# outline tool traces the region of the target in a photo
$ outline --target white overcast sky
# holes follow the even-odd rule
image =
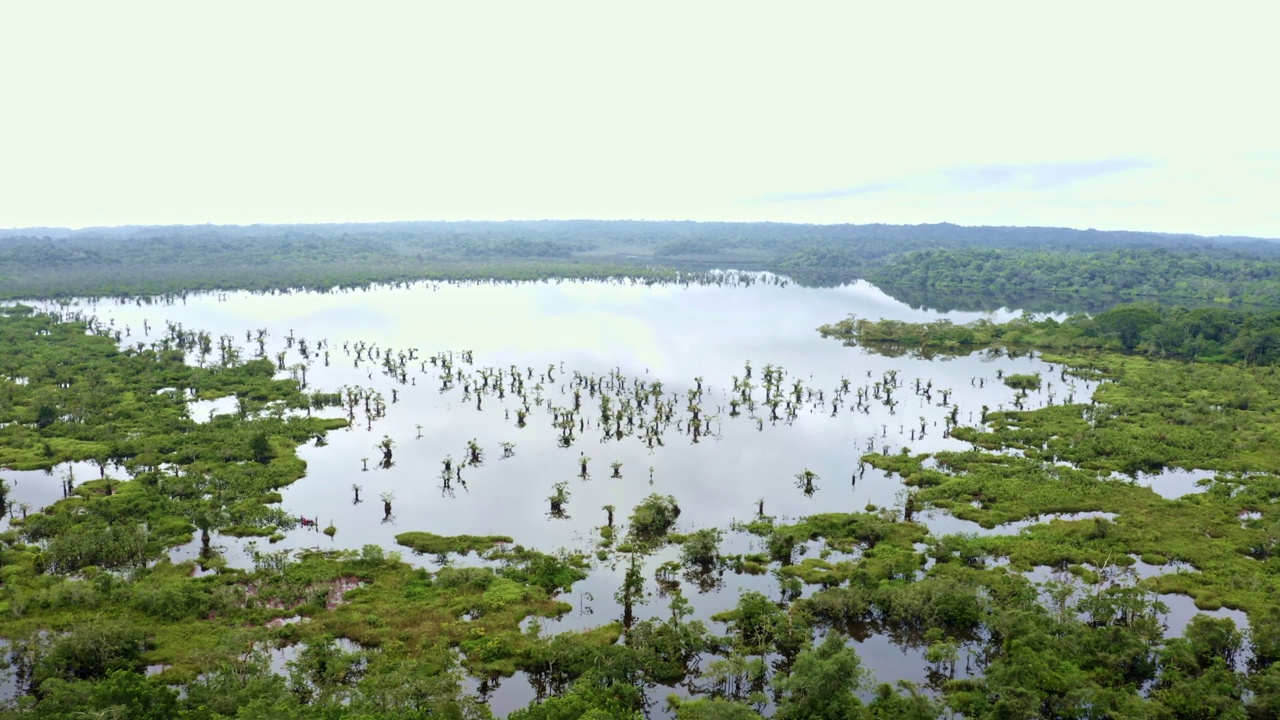
[[[1274,37],[1280,10],[1274,2],[865,2],[381,2],[71,2],[6,0],[0,7],[0,227],[191,223],[320,222],[432,219],[603,218],[1048,225],[1280,237],[1280,45]]]

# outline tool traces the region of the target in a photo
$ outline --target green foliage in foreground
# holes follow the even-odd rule
[[[757,718],[772,700],[774,716],[926,720],[961,711],[968,718],[1273,717],[1280,704],[1280,558],[1280,456],[1279,381],[1272,366],[1180,362],[1107,351],[1056,358],[1062,370],[1106,379],[1092,397],[1028,412],[992,411],[981,425],[953,431],[975,448],[933,455],[864,456],[864,460],[902,479],[904,505],[865,513],[822,513],[785,524],[764,516],[742,527],[760,538],[759,553],[725,557],[714,528],[676,535],[676,499],[653,494],[632,510],[624,546],[600,548],[621,574],[622,620],[602,617],[592,630],[546,635],[538,621],[569,609],[555,599],[587,575],[584,556],[545,553],[486,539],[409,535],[439,548],[476,551],[481,566],[416,569],[375,545],[356,552],[257,552],[253,571],[235,571],[206,559],[212,573],[195,576],[195,563],[153,562],[170,538],[189,538],[196,527],[264,529],[251,521],[280,498],[273,490],[302,469],[291,450],[308,438],[263,406],[298,391],[233,363],[204,369],[160,362],[164,352],[114,350],[83,330],[63,334],[53,321],[15,309],[0,326],[46,329],[8,335],[17,344],[9,431],[28,445],[0,446],[19,462],[45,441],[71,459],[84,447],[64,440],[103,421],[88,411],[80,423],[67,419],[88,389],[64,382],[40,357],[58,357],[106,381],[123,368],[110,409],[140,452],[119,456],[131,479],[82,481],[68,497],[0,536],[0,635],[9,642],[23,695],[0,718],[487,718],[491,710],[463,689],[463,672],[492,680],[523,671],[541,697],[513,718],[643,718],[646,691],[680,684],[696,696],[667,702],[677,718]],[[746,592],[709,627],[693,617],[686,589],[710,587],[726,572],[773,572],[778,594]],[[874,685],[875,657],[862,657],[847,639],[876,632],[922,654],[926,684]],[[244,392],[243,411],[199,425],[151,397],[191,396],[197,394],[233,383]],[[1203,468],[1218,473],[1201,492],[1171,501],[1131,481],[1138,472],[1167,467]],[[1188,595],[1203,609],[1236,608],[1249,613],[1248,633],[1227,619],[1198,615],[1180,637],[1165,637],[1160,592]],[[993,530],[1013,521],[1031,521],[1020,533],[931,536],[910,512],[945,511]],[[641,558],[678,542],[681,561],[657,568],[667,607],[637,619],[632,605],[657,605],[646,592]],[[180,491],[193,467],[219,482],[217,493]],[[283,645],[295,648],[283,674],[271,671],[266,650]],[[1141,561],[1174,571],[1143,579],[1126,572]],[[185,430],[180,439],[146,417],[152,411]],[[1047,373],[1024,392],[1052,392]],[[59,410],[32,413],[33,398],[43,398]],[[1052,579],[1035,584],[1023,573],[1034,568]]]
[[[922,455],[865,455],[863,460],[902,479],[914,507],[940,509],[993,530],[1016,520],[1033,522],[1020,532],[929,537],[927,554],[936,562],[924,577],[896,590],[856,583],[824,589],[806,603],[819,617],[842,623],[914,618],[937,640],[926,654],[945,664],[953,643],[971,633],[988,634],[984,676],[944,684],[948,705],[970,717],[1267,717],[1275,706],[1280,640],[1280,571],[1274,551],[1280,540],[1280,518],[1274,511],[1280,498],[1280,378],[1274,365],[1221,362],[1269,320],[1227,311],[1187,311],[1125,305],[1095,318],[964,325],[850,321],[824,327],[823,332],[891,352],[1056,349],[1062,371],[1105,380],[1091,397],[1034,410],[987,412],[982,426],[954,429],[953,435],[976,445],[973,450]],[[1253,659],[1247,669],[1238,665],[1245,639],[1230,621],[1197,616],[1181,639],[1163,639],[1155,592],[1189,595],[1200,609],[1235,608],[1248,612]],[[1222,321],[1220,335],[1191,334],[1202,341],[1189,356],[1219,361],[1190,363],[1157,358],[1150,340],[1160,326],[1202,323],[1211,317]],[[1172,467],[1217,471],[1201,492],[1170,500],[1132,481],[1138,474]],[[1020,573],[1038,568],[1062,572],[1027,605]],[[1025,392],[1051,393],[1051,379],[1009,376]],[[1128,573],[1139,562],[1178,570],[1142,578]],[[1271,358],[1255,354],[1237,358],[1258,364]],[[1126,348],[1146,356],[1120,354]]]
[[[171,328],[169,334],[149,346],[118,347],[106,327],[91,333],[84,322],[63,322],[20,306],[0,309],[0,408],[0,467],[49,470],[66,461],[90,461],[98,467],[99,478],[64,478],[66,500],[10,522],[28,546],[15,552],[34,552],[31,561],[46,572],[68,573],[90,568],[126,570],[140,567],[163,555],[166,548],[187,542],[195,529],[242,535],[267,535],[297,523],[276,506],[280,496],[275,491],[303,476],[306,468],[293,449],[347,424],[346,420],[311,417],[312,398],[303,394],[295,381],[275,381],[273,363],[264,359],[241,361],[224,350],[221,364],[195,368],[183,362],[187,351],[206,354],[208,336]],[[188,399],[235,396],[238,411],[200,424],[188,415]]]

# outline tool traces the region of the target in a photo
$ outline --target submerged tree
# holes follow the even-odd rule
[[[807,468],[795,476],[798,488],[802,489],[803,494],[807,497],[811,497],[816,491],[814,484],[820,477],[815,473]]]
[[[379,464],[383,469],[389,469],[393,464],[392,458],[393,454],[394,441],[388,436],[384,435],[381,441],[375,447],[382,452],[382,458]]]
[[[630,532],[632,540],[642,545],[659,545],[666,543],[666,537],[674,525],[680,513],[680,509],[674,497],[651,494],[633,509],[630,519]]]
[[[638,558],[640,554],[636,552],[628,553],[628,564],[624,576],[623,583],[615,595],[615,599],[623,606],[623,613],[622,622],[625,633],[629,639],[634,621],[634,613],[633,608],[635,604],[641,604],[645,603],[644,579]]]
[[[775,717],[779,720],[807,720],[811,718],[850,719],[863,717],[863,705],[856,693],[867,686],[869,675],[855,649],[846,645],[844,638],[832,631],[819,646],[799,653],[789,675],[779,675],[775,682],[775,689],[780,696]]]
[[[568,482],[562,481],[557,483],[553,486],[554,490],[553,494],[548,497],[550,505],[550,513],[552,517],[559,519],[564,519],[568,517],[564,510],[564,506],[567,502],[569,497]]]

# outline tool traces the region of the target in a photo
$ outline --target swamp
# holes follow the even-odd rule
[[[125,717],[908,718],[1276,717],[1280,710],[1280,507],[1280,424],[1276,320],[1266,313],[1132,304],[1088,315],[1009,309],[942,312],[908,305],[865,281],[811,288],[769,271],[703,270],[590,278],[423,280],[340,289],[244,291],[16,300],[0,309],[0,584],[0,638],[5,644],[4,717],[71,717],[90,709]]]

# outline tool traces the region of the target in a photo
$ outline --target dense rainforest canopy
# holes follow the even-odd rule
[[[1021,296],[1040,294],[1087,296],[1156,297],[1274,305],[1280,300],[1280,259],[1261,260],[1255,252],[1229,251],[1220,247],[1212,251],[1179,251],[1163,247],[1138,249],[1016,251],[988,249],[934,249],[908,252],[871,274],[874,282],[892,287],[915,288],[961,294],[965,291]]]
[[[1042,349],[1112,349],[1154,357],[1219,363],[1236,362],[1252,365],[1280,365],[1280,311],[1253,312],[1219,307],[1186,308],[1148,303],[1127,303],[1093,315],[1076,314],[1060,320],[1028,314],[1003,324],[982,320],[960,326],[945,319],[922,324],[852,317],[820,328],[823,333],[876,344],[881,349],[896,346],[903,350],[967,352],[996,345]]]
[[[1045,228],[968,227],[946,224],[905,226],[603,221],[516,221],[508,222],[419,222],[325,225],[190,226],[65,229],[40,228],[0,231],[0,298],[154,294],[221,289],[317,289],[423,279],[594,277],[617,275],[670,279],[674,269],[729,267],[780,271],[803,283],[827,285],[868,278],[909,301],[925,290],[931,303],[948,306],[972,297],[1021,298],[1034,294],[1101,298],[1145,296],[1258,303],[1279,301],[1270,281],[1280,267],[1280,243],[1259,239]]]

